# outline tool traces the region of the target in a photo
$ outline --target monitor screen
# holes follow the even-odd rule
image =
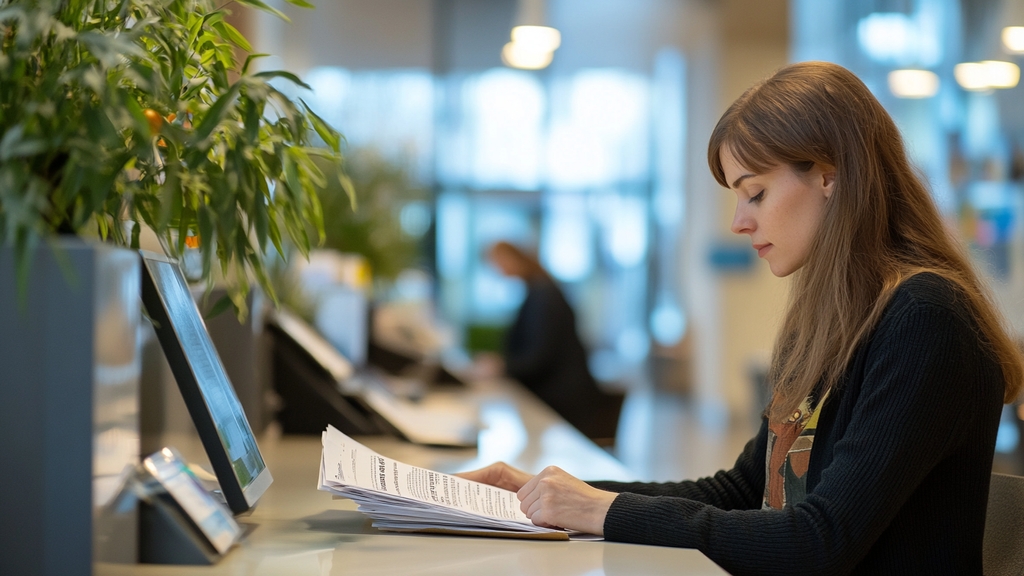
[[[153,321],[156,332],[229,507],[237,514],[250,510],[273,480],[264,462],[245,414],[206,329],[205,325],[176,261],[159,255],[142,251],[143,268],[142,295],[147,312]]]

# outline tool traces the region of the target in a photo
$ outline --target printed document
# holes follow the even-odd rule
[[[329,425],[322,437],[323,446],[318,489],[356,501],[359,511],[373,519],[372,525],[380,530],[428,532],[527,538],[566,540],[571,535],[569,531],[536,526],[520,509],[520,502],[514,492],[396,461],[378,454]]]

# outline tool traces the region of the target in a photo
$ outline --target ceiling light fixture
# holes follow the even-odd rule
[[[551,63],[554,51],[561,45],[561,35],[558,30],[546,25],[544,0],[519,0],[515,24],[511,31],[511,41],[503,46],[502,59],[506,65],[517,68],[534,70],[544,68]]]
[[[1008,26],[1003,28],[1001,37],[1004,46],[1009,52],[1016,53],[1024,53],[1024,26]]]
[[[988,60],[980,62],[973,62],[957,64],[954,68],[954,75],[960,86],[969,91],[983,91],[993,89],[1000,89],[1013,88],[1018,84],[1020,76],[1020,69],[1016,64],[1009,62]]]
[[[548,66],[551,62],[553,58],[553,52],[547,51],[543,51],[531,50],[529,46],[512,42],[508,42],[503,48],[501,56],[504,63],[509,66],[516,68],[533,70],[542,69]]]
[[[520,25],[513,28],[511,32],[511,38],[514,43],[528,46],[532,49],[539,51],[553,52],[561,45],[561,33],[556,29],[548,26],[528,25]]]
[[[888,81],[890,89],[895,96],[902,98],[911,98],[916,99],[932,97],[938,93],[940,82],[939,77],[933,72],[927,70],[913,69],[902,69],[889,72]]]

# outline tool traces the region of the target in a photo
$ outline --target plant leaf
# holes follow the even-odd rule
[[[0,161],[7,161],[13,158],[32,156],[40,153],[47,149],[47,144],[44,140],[36,138],[23,139],[24,129],[24,124],[19,124],[7,130],[0,142]]]
[[[203,275],[204,278],[209,278],[212,266],[211,262],[212,258],[212,251],[203,245],[215,242],[214,229],[214,221],[215,217],[214,212],[208,205],[202,205],[197,213],[198,219],[199,239],[202,257]]]
[[[135,220],[132,227],[130,248],[137,251],[140,247],[140,240],[141,226],[139,222]]]
[[[190,14],[189,19],[189,32],[186,46],[194,46],[204,23],[205,18],[201,18],[194,14]]]
[[[281,77],[286,79],[298,86],[312,91],[312,88],[301,80],[298,76],[293,73],[281,70],[275,70],[273,71],[265,71],[252,75],[256,78],[261,78],[269,80],[274,78]]]
[[[330,149],[336,153],[340,153],[340,134],[313,111],[304,100],[300,99],[300,101],[310,119],[313,127],[316,132]]]
[[[268,237],[269,229],[269,216],[265,197],[258,192],[253,199],[251,216],[261,253],[265,253],[266,249],[266,241]]]
[[[352,210],[354,211],[358,209],[357,197],[354,185],[350,177],[339,169],[338,173],[339,177],[339,181],[350,202]]]
[[[215,27],[219,23],[223,22],[225,17],[225,13],[221,10],[217,10],[219,11],[212,12],[208,14],[203,18],[203,22],[205,26]]]
[[[91,31],[86,31],[78,35],[79,41],[101,62],[106,66],[112,68],[123,63],[125,56],[132,56],[138,58],[147,58],[146,52],[130,41],[114,36]]]
[[[282,12],[260,0],[237,0],[238,4],[246,5],[272,14],[287,22],[291,22],[289,18]]]
[[[204,316],[204,319],[208,321],[216,317],[224,312],[229,308],[232,307],[232,300],[229,295],[226,294],[218,300]]]
[[[263,53],[254,53],[248,55],[245,60],[244,64],[241,70],[241,74],[244,75],[246,74],[251,63],[253,61],[257,59],[267,57],[271,54]]]
[[[213,27],[219,31],[225,37],[241,49],[247,52],[252,52],[252,47],[245,37],[233,26],[226,22],[221,21],[214,24]]]
[[[213,105],[207,111],[199,125],[195,130],[191,139],[193,143],[203,148],[207,148],[205,142],[221,122],[226,118],[229,111],[229,107],[233,104],[238,94],[240,87],[240,83],[235,83],[225,94],[221,95]]]
[[[268,220],[268,234],[278,253],[283,257],[285,257],[285,252],[283,248],[279,226],[275,217],[271,216]]]

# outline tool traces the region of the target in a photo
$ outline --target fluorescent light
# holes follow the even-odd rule
[[[556,29],[548,26],[524,25],[514,27],[511,32],[511,38],[514,43],[526,46],[531,50],[539,52],[552,52],[560,46],[561,40],[560,32]]]
[[[514,42],[510,42],[504,45],[502,52],[502,60],[507,65],[516,68],[535,70],[545,68],[551,63],[553,56],[553,52],[535,50],[530,46]]]
[[[981,63],[961,63],[954,66],[954,75],[958,83],[962,88],[973,91],[986,90],[989,88],[986,78],[984,67]]]
[[[981,63],[984,64],[989,77],[990,86],[994,88],[1013,88],[1018,84],[1020,77],[1020,69],[1015,63],[1000,61],[985,61]]]
[[[926,70],[905,69],[891,71],[888,76],[889,87],[893,94],[902,98],[926,98],[934,96],[938,92],[939,84],[939,77],[933,72]]]
[[[1004,46],[1008,51],[1016,53],[1024,53],[1024,26],[1011,26],[1003,28],[1002,32],[1002,39]]]
[[[954,75],[957,81],[964,89],[974,91],[982,91],[996,88],[1000,89],[1015,87],[1019,81],[1020,71],[1018,66],[1010,62],[996,61],[988,61],[957,64],[954,68]]]

